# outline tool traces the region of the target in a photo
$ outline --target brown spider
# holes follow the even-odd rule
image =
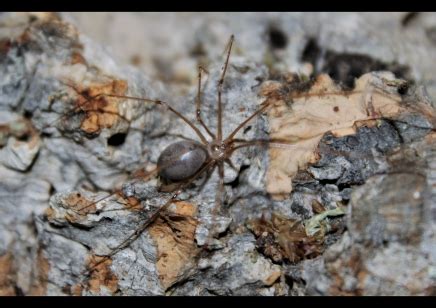
[[[236,169],[230,159],[235,150],[254,145],[266,145],[280,147],[284,145],[270,140],[257,139],[248,141],[234,137],[249,122],[257,116],[262,114],[275,100],[265,100],[258,109],[237,126],[227,137],[223,136],[222,107],[222,89],[235,36],[232,35],[225,50],[227,51],[225,61],[218,84],[217,117],[217,130],[214,134],[204,122],[201,113],[201,95],[202,73],[207,71],[200,66],[198,73],[198,84],[196,102],[196,120],[208,135],[206,137],[198,127],[181,113],[163,101],[122,95],[101,93],[94,96],[82,92],[70,82],[62,82],[72,88],[85,99],[78,106],[45,127],[52,126],[54,122],[71,115],[81,110],[90,111],[86,103],[108,97],[130,100],[160,105],[174,114],[192,128],[200,141],[186,140],[176,142],[168,146],[159,156],[156,168],[142,176],[142,181],[158,174],[165,185],[162,190],[171,192],[171,196],[166,203],[160,207],[132,234],[118,246],[94,264],[88,272],[90,272],[100,264],[121,250],[127,247],[140,236],[143,231],[164,211],[174,202],[181,193],[197,179],[205,173],[212,174],[217,167],[219,178],[214,210],[222,204],[224,189],[225,163],[234,169]],[[82,216],[89,208],[121,191],[117,190],[108,195],[74,210]],[[97,109],[97,111],[108,112],[105,110]]]
[[[117,253],[130,245],[171,205],[188,186],[205,174],[212,174],[217,168],[219,179],[217,186],[214,211],[220,207],[223,201],[224,189],[225,164],[235,169],[231,159],[233,153],[239,149],[251,146],[266,146],[280,149],[289,147],[295,140],[291,142],[283,139],[259,139],[247,140],[236,138],[237,134],[252,120],[263,113],[279,99],[281,95],[291,97],[292,99],[323,95],[346,95],[340,92],[328,93],[306,93],[302,90],[292,89],[285,93],[278,92],[273,95],[269,95],[259,108],[238,125],[228,136],[223,136],[223,124],[222,89],[235,36],[232,35],[226,48],[227,53],[218,83],[217,92],[217,110],[216,114],[217,128],[213,133],[203,120],[201,112],[201,87],[202,73],[206,71],[200,66],[198,73],[198,83],[196,101],[196,121],[205,130],[205,134],[191,121],[164,101],[114,94],[98,94],[92,97],[85,95],[85,101],[76,108],[62,117],[67,116],[82,109],[87,102],[96,100],[105,97],[110,97],[160,105],[174,114],[183,121],[195,132],[200,141],[186,140],[176,142],[168,146],[159,156],[156,168],[142,176],[141,181],[156,175],[159,175],[166,188],[171,194],[167,201],[150,215],[148,219],[119,245],[92,265],[86,272],[90,273],[99,265]],[[121,191],[117,190],[101,199],[92,202],[78,209],[77,213],[84,213],[84,210]],[[348,95],[359,93],[350,91]]]

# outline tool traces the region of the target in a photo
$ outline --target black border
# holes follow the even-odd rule
[[[372,11],[376,12],[397,11],[405,12],[414,11],[436,11],[436,2],[428,0],[415,0],[411,1],[403,0],[385,0],[381,1],[369,0],[269,0],[265,1],[259,0],[159,0],[90,0],[86,1],[82,0],[30,0],[10,1],[2,1],[2,7],[3,11],[186,11],[192,12],[213,11],[284,11],[338,11],[342,12],[357,11]]]
[[[210,11],[329,11],[419,11],[428,11],[435,10],[436,3],[428,0],[420,1],[400,1],[372,2],[368,0],[350,0],[346,1],[318,0],[305,1],[301,0],[270,0],[266,1],[256,0],[235,0],[231,1],[225,0],[185,0],[176,2],[171,0],[159,1],[130,0],[114,1],[91,0],[87,1],[69,0],[24,0],[20,1],[3,1],[2,5],[3,11],[156,11],[189,11],[193,12]],[[311,303],[316,307],[324,307],[332,305],[338,308],[342,305],[347,308],[360,302],[368,308],[368,304],[401,306],[419,302],[420,308],[430,306],[433,301],[433,306],[436,301],[429,297],[311,297],[240,297],[235,297],[84,297],[0,297],[0,303],[4,308],[8,304],[31,304],[33,308],[35,304],[47,307],[53,304],[58,307],[90,303],[94,308],[96,304],[101,304],[107,307],[112,305],[119,308],[121,303],[129,302],[130,307],[135,307],[149,303],[146,308],[164,304],[174,308],[187,306],[191,308],[197,305],[206,308],[205,304],[215,304],[219,307],[229,304],[242,305],[250,307],[258,305],[264,308],[272,308],[272,306],[291,308],[305,308]]]
[[[388,307],[400,307],[404,305],[418,304],[420,308],[434,306],[430,304],[435,301],[430,297],[383,297],[379,296],[369,297],[246,297],[242,296],[214,297],[165,297],[161,296],[151,297],[109,297],[97,296],[95,297],[0,297],[0,303],[4,307],[10,307],[3,304],[30,304],[32,308],[40,305],[47,308],[53,303],[53,307],[61,307],[70,306],[83,308],[83,305],[88,303],[93,307],[100,307],[99,303],[105,307],[128,307],[123,305],[128,305],[129,308],[137,307],[158,308],[167,307],[176,308],[187,307],[191,308],[196,307],[207,308],[211,305],[222,308],[228,308],[228,305],[237,305],[240,307],[284,308],[333,307],[338,308],[342,307],[353,308],[361,304],[365,307],[373,307],[372,305]]]

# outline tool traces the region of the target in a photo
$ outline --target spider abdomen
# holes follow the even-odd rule
[[[160,155],[158,159],[158,168],[160,169],[159,174],[165,180],[172,182],[178,182],[189,178],[195,175],[208,158],[208,153],[204,146],[200,143],[192,141],[179,141],[168,146]]]

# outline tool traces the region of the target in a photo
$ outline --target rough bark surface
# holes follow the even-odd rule
[[[167,14],[102,13],[90,16],[43,13],[1,13],[0,18],[0,211],[0,295],[425,295],[436,294],[436,133],[436,112],[431,97],[436,94],[435,72],[434,54],[434,15],[423,14],[405,22],[406,13],[384,14]],[[231,32],[237,36],[223,88],[224,136],[266,102],[272,106],[262,115],[253,119],[237,136],[244,139],[275,138],[287,141],[284,147],[247,147],[231,156],[235,169],[225,168],[225,201],[217,208],[215,202],[218,174],[204,176],[186,189],[135,241],[108,258],[104,257],[138,229],[172,194],[161,190],[158,176],[144,177],[155,166],[162,149],[180,138],[198,139],[192,129],[163,106],[99,95],[103,93],[160,99],[167,102],[195,123],[196,67],[199,63],[208,68],[203,80],[202,113],[209,128],[215,132],[217,89],[224,49]],[[159,37],[153,31],[160,26]],[[112,45],[112,53],[103,46]]]

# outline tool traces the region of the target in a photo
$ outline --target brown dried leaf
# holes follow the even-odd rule
[[[275,104],[268,112],[270,127],[270,138],[288,140],[295,143],[291,146],[282,148],[270,148],[269,152],[270,160],[269,168],[267,172],[267,192],[278,198],[283,198],[292,191],[292,179],[300,169],[305,169],[309,163],[314,163],[317,159],[316,149],[324,133],[331,132],[336,136],[354,134],[360,122],[382,117],[393,117],[399,114],[404,108],[401,104],[401,99],[399,95],[387,94],[372,88],[372,74],[365,74],[356,81],[356,88],[350,92],[344,92],[335,85],[328,75],[320,75],[310,89],[303,94],[290,93],[288,97],[282,94],[281,99],[277,99],[278,94],[274,90],[268,91],[262,91],[276,100]]]
[[[270,221],[263,218],[251,220],[248,224],[248,228],[254,233],[257,238],[257,247],[267,256],[276,262],[281,262],[286,259],[293,263],[295,263],[301,260],[318,256],[324,249],[324,238],[307,236],[303,223],[294,219],[290,219],[273,212]]]

